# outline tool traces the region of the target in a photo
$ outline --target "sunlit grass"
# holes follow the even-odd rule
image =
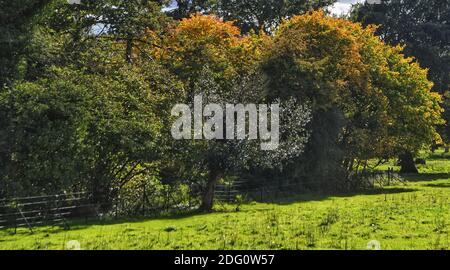
[[[9,231],[0,231],[0,249],[66,249],[66,243],[71,240],[79,241],[82,249],[257,249],[366,249],[369,241],[376,240],[380,242],[382,249],[450,249],[450,165],[450,156],[438,152],[427,159],[427,164],[419,166],[422,175],[408,177],[406,185],[401,185],[366,194],[334,196],[330,195],[301,195],[275,203],[249,203],[242,206],[240,212],[233,211],[233,207],[220,208],[218,212],[210,214],[196,214],[160,219],[147,220],[98,222],[89,224],[79,223],[66,230],[56,227],[46,227],[36,228],[33,235],[26,229],[21,229],[14,235]]]

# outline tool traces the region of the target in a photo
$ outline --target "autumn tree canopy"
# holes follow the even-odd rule
[[[441,94],[445,94],[445,92],[450,90],[450,44],[449,40],[450,34],[450,2],[439,0],[422,1],[418,0],[408,0],[404,1],[396,0],[384,0],[375,5],[366,3],[357,5],[353,8],[352,15],[352,20],[360,22],[364,25],[374,24],[379,26],[375,33],[387,43],[393,45],[401,44],[405,46],[404,52],[408,56],[415,57],[419,62],[422,67],[429,69],[428,78],[434,83],[433,90]],[[440,133],[446,143],[450,143],[450,116],[448,113],[448,105],[445,105],[447,112],[443,115],[447,122],[445,126],[439,127]]]
[[[325,16],[323,12],[314,12],[307,15],[295,17],[282,25],[274,38],[272,47],[267,51],[264,63],[264,69],[270,78],[270,94],[275,97],[280,96],[294,96],[312,102],[316,119],[320,119],[328,112],[337,110],[343,119],[339,134],[333,139],[343,152],[342,160],[345,169],[351,171],[356,170],[369,159],[374,158],[392,157],[404,151],[418,151],[422,147],[440,138],[434,125],[442,123],[441,117],[440,96],[431,92],[433,84],[427,80],[427,71],[421,68],[415,60],[404,56],[401,47],[392,47],[379,40],[374,34],[375,27],[364,28],[360,25],[343,19],[336,19]],[[327,129],[325,125],[314,126],[315,130]]]
[[[179,77],[191,87],[193,82],[198,79],[201,72],[204,66],[208,66],[213,73],[215,78],[222,86],[229,85],[232,80],[247,70],[251,69],[252,65],[260,58],[262,45],[267,37],[264,35],[243,36],[239,28],[234,26],[232,22],[225,22],[217,17],[197,14],[187,19],[183,19],[168,31],[167,35],[163,37],[162,46],[159,48],[152,47],[153,53]]]

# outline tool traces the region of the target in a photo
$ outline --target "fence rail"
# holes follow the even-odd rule
[[[27,227],[32,231],[34,226],[51,224],[69,227],[68,218],[81,218],[100,217],[101,206],[90,202],[88,192],[73,193],[6,199],[0,199],[0,229],[7,228],[12,228],[16,231],[18,227]],[[163,189],[152,189],[143,185],[138,192],[124,197],[120,196],[104,208],[115,218],[133,216],[156,216],[162,213],[181,212],[195,209],[199,202],[194,195],[184,195],[176,194],[176,188],[169,186]],[[313,189],[333,183],[333,178],[328,181],[295,181],[291,179],[283,178],[274,179],[270,177],[270,181],[250,181],[250,179],[240,179],[231,183],[223,183],[216,186],[215,191],[215,199],[221,203],[239,203],[238,197],[262,201],[270,201],[296,194],[306,193]],[[384,172],[370,172],[351,176],[347,182],[334,182],[338,185],[346,185],[353,187],[354,183],[363,188],[385,187],[394,184],[402,183],[401,177],[392,170]]]
[[[94,213],[91,211],[96,208],[94,204],[89,203],[88,197],[87,193],[79,192],[81,193],[74,193],[26,197],[22,197],[0,200],[0,229],[8,228],[12,228],[16,231],[18,227],[28,227],[32,231],[35,226],[46,224],[62,225],[65,227],[69,227],[67,220],[67,218],[74,217],[87,216]]]
[[[217,186],[215,192],[215,199],[221,202],[231,203],[235,202],[238,195],[261,201],[269,201],[283,196],[287,196],[304,192],[308,192],[311,190],[317,190],[333,183],[333,179],[320,181],[295,181],[291,179],[282,178],[256,182],[245,179],[241,179],[230,184],[222,184]],[[393,185],[405,183],[400,174],[396,173],[390,167],[387,171],[361,172],[357,174],[351,175],[347,181],[343,181],[335,182],[335,187],[329,187],[335,192],[341,190],[382,188]]]

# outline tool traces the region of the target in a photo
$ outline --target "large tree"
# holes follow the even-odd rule
[[[371,27],[363,28],[358,24],[342,19],[334,19],[326,16],[321,12],[315,12],[307,15],[295,17],[281,26],[277,33],[271,49],[267,51],[267,57],[263,66],[270,79],[270,94],[274,96],[295,96],[302,100],[309,100],[313,106],[313,142],[318,143],[309,147],[323,149],[320,142],[329,135],[335,143],[333,147],[342,152],[341,162],[347,173],[353,173],[364,167],[368,159],[390,157],[407,151],[414,152],[431,143],[437,136],[435,125],[441,123],[440,95],[431,92],[432,84],[427,78],[427,71],[421,68],[413,59],[404,57],[400,47],[392,47],[382,42],[374,33],[375,29]],[[330,126],[338,124],[339,133],[327,132]],[[321,162],[310,157],[309,162]],[[314,154],[322,151],[311,151]],[[314,136],[326,136],[319,138]]]
[[[384,41],[392,45],[400,44],[405,46],[404,53],[408,56],[412,56],[416,58],[422,67],[429,69],[428,77],[434,83],[433,90],[443,95],[450,88],[450,1],[446,0],[433,0],[429,1],[415,0],[383,0],[378,4],[368,4],[368,3],[357,5],[352,12],[352,19],[356,21],[361,22],[365,25],[374,24],[379,26],[376,32]],[[413,172],[417,171],[412,161],[412,155],[406,152],[400,160],[403,165],[403,171],[408,172]],[[442,136],[446,143],[449,143],[450,137],[450,128],[448,124],[439,128]],[[446,112],[445,117],[447,123],[450,119]],[[447,105],[445,107],[447,111],[450,109]]]
[[[0,95],[0,107],[2,128],[0,132],[1,158],[0,174],[2,190],[10,196],[54,193],[64,191],[88,191],[92,193],[94,203],[108,203],[127,181],[146,172],[148,163],[156,160],[159,154],[158,147],[159,130],[162,124],[157,116],[159,103],[156,88],[152,87],[147,77],[128,67],[124,67],[102,73],[95,73],[56,68],[48,70],[48,74],[34,82],[17,82]],[[158,72],[154,66],[153,74]]]
[[[265,44],[271,41],[266,35],[242,36],[239,29],[230,22],[225,22],[213,16],[196,15],[188,19],[182,20],[177,26],[170,30],[162,48],[158,48],[151,53],[161,61],[185,84],[185,94],[179,96],[180,103],[192,104],[196,95],[203,95],[204,104],[211,103],[220,104],[224,109],[226,104],[256,104],[277,102],[267,98],[265,84],[265,77],[257,67]],[[262,151],[258,143],[246,139],[230,140],[223,139],[174,141],[169,156],[175,162],[168,162],[179,179],[185,178],[190,179],[197,177],[201,179],[200,184],[202,188],[201,201],[201,210],[210,211],[213,205],[215,187],[220,179],[229,176],[237,175],[250,166],[270,167],[279,165],[290,157],[298,155],[302,152],[307,136],[305,128],[309,114],[307,107],[302,107],[300,103],[288,103],[287,111],[281,110],[280,121],[285,128],[281,128],[281,140],[280,147],[273,151]],[[190,168],[185,176],[179,171],[183,168]],[[297,115],[296,122],[292,120],[292,115]],[[211,117],[204,117],[205,121]]]
[[[176,90],[180,86],[165,69],[146,55],[138,52],[138,42],[151,42],[147,39],[139,41],[148,30],[155,34],[167,22],[158,5],[152,1],[84,1],[78,5],[70,5],[65,1],[53,1],[44,7],[35,23],[26,45],[26,54],[19,55],[22,76],[3,89],[0,98],[1,125],[0,138],[0,160],[1,190],[11,196],[58,192],[62,190],[86,190],[92,192],[94,201],[99,203],[110,202],[125,183],[136,176],[148,172],[148,164],[157,158],[163,141],[159,134],[166,111],[170,111],[167,100],[176,95]]]

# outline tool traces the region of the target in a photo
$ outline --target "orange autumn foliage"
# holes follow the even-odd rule
[[[229,86],[233,78],[238,76],[255,65],[255,64],[261,57],[261,51],[265,43],[269,41],[268,37],[263,34],[257,35],[242,36],[238,27],[234,26],[232,22],[225,22],[215,16],[207,16],[198,14],[183,20],[169,29],[167,34],[163,39],[161,48],[154,50],[153,54],[168,67],[183,81],[190,86],[199,77],[202,70],[207,65],[214,74],[215,78],[222,86]]]
[[[417,151],[423,146],[440,139],[435,126],[442,123],[440,106],[441,98],[438,94],[431,92],[432,84],[427,78],[427,70],[421,68],[415,60],[404,56],[401,47],[390,47],[374,34],[376,29],[373,25],[364,29],[360,24],[346,20],[328,17],[323,12],[319,11],[295,17],[283,23],[278,30],[271,46],[265,55],[264,69],[270,77],[270,94],[275,97],[296,96],[313,104],[315,111],[324,111],[336,108],[342,113],[345,120],[339,142],[349,160],[393,156],[402,151]]]

